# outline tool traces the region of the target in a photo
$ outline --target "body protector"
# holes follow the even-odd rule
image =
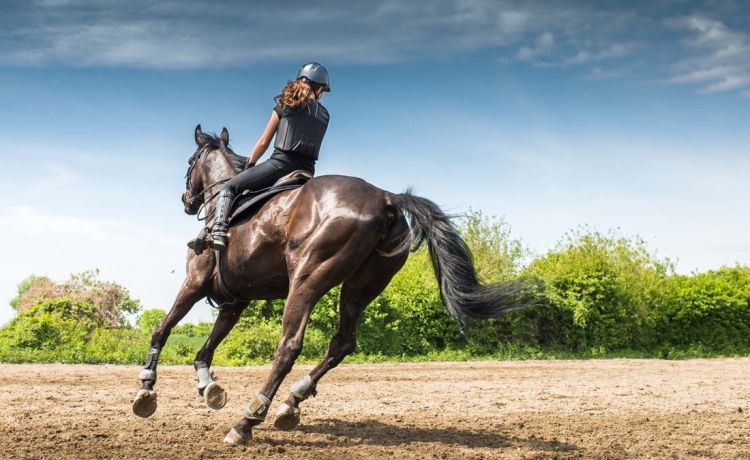
[[[320,149],[329,121],[329,113],[321,103],[311,99],[304,106],[300,107],[281,117],[277,129],[274,147],[282,151],[296,153],[317,160]]]

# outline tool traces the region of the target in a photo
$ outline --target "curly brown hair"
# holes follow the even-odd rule
[[[306,81],[302,79],[289,81],[282,90],[280,94],[275,97],[275,99],[282,108],[296,108],[311,99],[317,99],[316,93],[311,85]]]

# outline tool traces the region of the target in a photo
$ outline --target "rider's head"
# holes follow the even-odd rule
[[[330,86],[328,72],[325,67],[317,63],[311,62],[303,66],[299,71],[296,80],[289,81],[276,98],[277,102],[284,108],[294,108],[301,105],[310,99],[320,100],[324,92],[330,91]]]

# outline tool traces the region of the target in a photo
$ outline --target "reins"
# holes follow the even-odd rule
[[[235,295],[227,285],[222,274],[222,267],[221,256],[218,251],[214,251],[216,266],[216,271],[215,275],[218,282],[219,290],[224,297],[230,300],[223,302],[214,301],[210,295],[206,296],[207,302],[214,308],[221,308],[226,305],[235,304],[243,300],[238,296]],[[215,181],[201,189],[200,192],[194,194],[190,191],[192,188],[192,172],[201,156],[210,150],[204,146],[194,156],[190,163],[186,177],[186,187],[190,197],[189,202],[191,205],[208,191],[217,186],[225,183],[232,178],[228,178]],[[206,207],[207,203],[211,203],[221,190],[220,188],[209,196],[204,198],[196,213],[196,217],[198,221],[207,221],[214,215],[215,208],[211,214],[206,214],[201,217],[201,213]]]
[[[205,208],[206,204],[212,201],[220,192],[220,189],[208,197],[208,199],[204,198],[203,202],[198,209],[198,212],[196,213],[196,217],[198,221],[205,221],[210,217],[207,214],[202,217],[200,215],[201,211]],[[196,199],[196,197],[202,196],[206,190],[208,190],[213,187],[224,183],[230,180],[230,178],[219,180],[214,182],[208,186],[203,188],[200,192],[194,196],[191,195],[191,202]]]

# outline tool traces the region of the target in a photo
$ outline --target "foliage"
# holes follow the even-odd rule
[[[579,231],[568,234],[556,248],[531,263],[524,274],[542,279],[545,284],[545,305],[530,315],[537,324],[536,342],[543,345],[556,344],[577,351],[593,347],[604,347],[608,349],[637,348],[650,345],[651,328],[654,318],[654,301],[672,272],[670,261],[656,259],[639,239],[630,239],[588,231]]]
[[[33,275],[19,283],[17,296],[10,303],[17,312],[22,313],[30,309],[39,302],[48,299],[68,298],[75,303],[87,303],[93,306],[92,314],[108,326],[113,327],[122,327],[127,325],[125,314],[134,314],[140,310],[140,303],[135,299],[131,298],[127,289],[117,283],[98,280],[98,270],[93,270],[71,275],[69,279],[62,283],[55,283],[46,277]]]
[[[690,276],[671,276],[666,283],[656,306],[658,310],[654,316],[654,338],[656,343],[673,348],[700,347],[710,350],[719,350],[728,354],[745,354],[750,346],[750,267],[724,268]]]
[[[49,293],[53,290],[54,283],[48,277],[44,276],[31,275],[20,282],[17,288],[17,294],[14,298],[10,300],[10,305],[17,311],[23,311],[29,308],[30,304],[43,297],[49,297]]]
[[[683,358],[702,356],[733,356],[750,354],[750,267],[727,267],[703,273],[676,275],[671,262],[650,253],[642,240],[584,229],[568,233],[556,247],[533,259],[519,241],[512,239],[507,223],[472,211],[460,221],[463,235],[472,250],[480,278],[487,282],[526,277],[541,280],[544,286],[539,306],[461,330],[444,309],[426,250],[413,253],[386,290],[371,303],[359,321],[356,351],[348,361],[361,362],[432,360],[633,357]],[[166,313],[159,309],[146,310],[137,321],[138,329],[128,329],[123,316],[140,308],[121,286],[96,280],[96,272],[86,272],[58,285],[45,277],[33,276],[21,282],[13,305],[19,314],[0,331],[0,362],[74,362],[140,364],[145,357],[151,333]],[[239,322],[215,353],[215,365],[239,365],[271,361],[280,335],[284,301],[259,301],[250,303]],[[325,353],[331,337],[337,331],[340,286],[323,296],[311,314],[300,361],[317,363]],[[210,323],[180,325],[174,329],[160,359],[162,363],[191,363],[213,327]]]
[[[164,310],[156,308],[158,309],[151,309],[144,311],[138,319],[136,323],[139,329],[147,333],[152,333],[157,326],[163,321],[166,316],[166,312]]]

